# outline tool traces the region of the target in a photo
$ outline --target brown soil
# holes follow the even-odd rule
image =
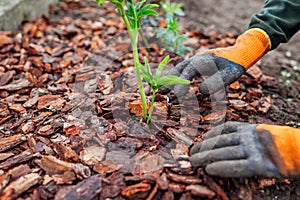
[[[202,169],[193,169],[188,161],[188,148],[197,141],[216,123],[226,120],[244,121],[286,124],[299,119],[299,101],[296,96],[299,92],[299,85],[293,73],[290,79],[293,87],[285,87],[283,83],[278,83],[282,69],[294,73],[291,65],[300,65],[293,45],[283,47],[265,57],[261,64],[256,64],[255,72],[261,72],[259,67],[263,68],[264,72],[272,76],[255,77],[250,70],[235,83],[240,88],[228,87],[228,100],[214,105],[210,98],[197,92],[197,83],[202,80],[194,80],[192,86],[196,92],[196,104],[190,101],[191,91],[181,102],[173,95],[168,99],[158,93],[152,121],[149,126],[140,122],[136,116],[141,110],[135,80],[130,45],[126,34],[120,34],[125,30],[113,7],[107,4],[100,9],[93,0],[80,1],[66,0],[59,4],[51,6],[50,13],[32,22],[25,22],[19,31],[13,33],[4,32],[0,35],[3,40],[0,50],[0,97],[0,113],[2,118],[0,122],[0,183],[0,199],[147,199],[249,199],[299,199],[299,181],[282,181],[256,178],[248,179],[223,179],[207,176]],[[240,19],[247,21],[249,15],[263,3],[262,1],[212,1],[186,1],[185,4],[188,22],[183,28],[190,36],[190,46],[206,41],[210,48],[232,45],[235,39],[228,32],[238,35],[247,22],[227,23]],[[169,68],[183,59],[155,46],[149,51],[142,49],[140,55],[149,57],[149,63],[154,66],[167,54],[173,55]],[[292,58],[285,58],[286,47],[292,52]],[[270,94],[277,101],[265,115],[271,105]],[[183,108],[190,108],[183,118],[181,112]],[[210,34],[211,29],[222,34]],[[218,99],[224,96],[217,93],[215,97]],[[226,104],[224,112],[219,110]],[[227,39],[232,42],[221,43]],[[290,59],[297,60],[290,64]],[[190,23],[198,29],[191,28]],[[232,12],[233,6],[237,13]]]

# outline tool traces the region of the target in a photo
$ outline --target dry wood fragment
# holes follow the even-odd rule
[[[167,176],[168,178],[176,182],[178,182],[188,184],[198,184],[202,183],[202,180],[198,178],[196,178],[192,176],[181,175],[169,172],[168,171]]]
[[[28,121],[24,124],[22,125],[21,130],[23,134],[27,134],[31,132],[34,132],[35,128],[35,125],[33,121],[30,120]]]
[[[157,180],[157,184],[159,188],[159,189],[163,190],[167,190],[168,189],[169,181],[167,178],[166,173],[163,173]]]
[[[184,184],[173,182],[169,182],[169,187],[168,189],[176,193],[183,193],[181,192],[185,191],[186,187]]]
[[[0,169],[8,169],[18,164],[20,164],[27,161],[32,159],[38,155],[34,154],[31,154],[33,153],[29,150],[26,150],[17,155],[13,157],[9,158],[8,159],[1,163],[0,164]]]
[[[158,188],[157,184],[156,184],[147,198],[147,200],[151,200],[154,199],[155,196],[158,190]]]
[[[33,186],[39,183],[41,179],[41,176],[37,173],[29,173],[31,174],[27,174],[12,182],[3,190],[3,192],[2,196],[6,196],[7,199],[6,193],[10,193],[11,195],[9,198],[10,199],[14,199],[24,192],[26,191]],[[11,191],[13,191],[12,195],[11,193]],[[0,198],[1,200],[1,196]]]
[[[225,115],[225,112],[223,111],[218,111],[208,114],[207,115],[203,117],[204,122],[217,122],[224,119]]]
[[[31,85],[30,81],[29,81],[26,79],[20,79],[18,80],[12,82],[12,83],[2,86],[0,86],[0,90],[14,91],[19,90],[26,88]]]
[[[211,190],[204,186],[200,185],[188,185],[186,188],[187,191],[189,191],[194,195],[198,197],[202,197],[210,199],[214,197],[215,195],[215,193]]]
[[[175,198],[174,193],[171,191],[169,190],[165,192],[164,193],[161,199],[162,200],[174,200]]]
[[[90,169],[86,166],[80,163],[73,163],[67,162],[60,160],[53,156],[47,155],[49,156],[43,156],[41,160],[36,160],[35,162],[44,170],[51,175],[60,174],[62,174],[68,171],[70,172],[74,172],[78,178],[82,179],[90,177],[91,173]]]
[[[56,195],[55,196],[55,200],[90,200],[95,198],[101,191],[102,181],[102,177],[99,175],[94,175],[82,181],[75,185],[71,186],[64,187],[58,191]]]
[[[181,145],[181,143],[185,144],[189,146],[192,144],[192,141],[188,136],[181,132],[173,128],[168,128],[166,132],[167,136],[168,136],[172,139],[178,143],[180,143]]]
[[[134,176],[125,176],[125,182],[138,182],[151,183],[151,184],[156,182],[156,177],[155,177],[151,175],[138,175]]]
[[[0,181],[0,194],[1,194],[4,188],[10,183],[11,179],[11,174],[7,173],[6,173],[2,175],[1,174]]]
[[[0,38],[0,47],[2,47],[6,45],[12,44],[13,43],[13,39],[10,37],[6,35],[2,35],[1,33]]]
[[[122,167],[123,166],[118,163],[111,160],[105,160],[103,161],[98,163],[94,166],[93,170],[98,173],[101,174],[111,173],[119,170],[122,168]]]
[[[105,147],[102,147],[98,145],[90,145],[83,148],[83,149],[80,154],[80,157],[81,161],[82,161],[88,165],[94,165],[103,160],[105,156],[106,152],[106,151]]]
[[[36,96],[38,95],[34,96],[27,100],[23,105],[25,108],[29,108],[36,104],[38,101],[38,96]]]
[[[59,95],[45,95],[38,98],[38,109],[42,109],[47,108],[53,110],[61,110],[66,101]]]
[[[10,115],[10,112],[7,105],[3,103],[0,102],[0,117],[2,118],[7,116]],[[1,119],[0,121],[2,121]]]
[[[121,194],[126,197],[129,198],[134,195],[138,193],[148,192],[151,188],[151,185],[146,183],[140,183],[133,185],[125,187],[124,189],[123,187]]]
[[[9,105],[9,109],[16,111],[14,112],[22,113],[26,113],[26,109],[22,106],[22,104],[17,103],[19,104],[17,104],[13,103],[11,104],[7,104]]]
[[[260,68],[256,65],[253,66],[247,70],[247,74],[248,74],[253,77],[253,78],[258,79],[263,75],[263,73]]]
[[[2,152],[12,148],[27,140],[28,139],[24,136],[20,134],[16,135],[14,135],[9,137],[1,138],[0,141],[0,152]]]
[[[9,81],[11,81],[13,77],[16,73],[16,71],[14,70],[10,70],[12,71],[4,72],[6,73],[0,72],[0,86],[6,85]]]
[[[15,154],[11,152],[6,152],[8,153],[0,153],[0,162],[6,160],[8,158],[13,156]]]
[[[61,158],[64,160],[69,161],[73,161],[78,162],[79,160],[79,156],[70,146],[60,143],[53,143],[53,149],[59,156]]]
[[[204,174],[204,178],[203,176],[204,181],[208,186],[211,190],[213,190],[216,194],[222,198],[222,200],[229,200],[228,196],[227,195],[221,187],[221,186],[218,185],[212,178],[207,175]]]

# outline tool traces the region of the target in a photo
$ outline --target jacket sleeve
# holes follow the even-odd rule
[[[258,28],[262,29],[269,35],[271,42],[271,50],[275,49],[280,43],[288,42],[291,37],[300,29],[300,0],[266,0],[265,4],[260,12],[252,16],[248,29],[253,28]]]

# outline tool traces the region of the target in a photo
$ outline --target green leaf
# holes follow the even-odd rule
[[[144,57],[144,60],[147,72],[149,74],[152,76],[153,76],[151,70],[147,57]]]
[[[123,0],[110,0],[110,2],[115,3],[113,4],[119,5],[123,3],[125,1]]]
[[[117,6],[119,6],[123,4],[124,2],[124,0],[109,0],[109,1]],[[104,0],[96,0],[96,3],[100,5],[101,5],[106,1]]]
[[[146,1],[147,0],[142,0],[141,2],[137,2],[135,6],[136,11],[139,11],[142,6]]]
[[[129,15],[134,17],[135,16],[135,12],[134,7],[132,3],[128,3],[127,6],[127,12]]]
[[[153,78],[151,74],[150,74],[145,70],[143,65],[139,63],[139,69],[141,70],[143,79],[148,83],[151,84],[153,82]]]
[[[96,0],[96,2],[98,5],[102,5],[105,1],[106,0]]]
[[[157,85],[160,87],[156,89],[158,89],[163,86],[171,85],[182,84],[190,84],[190,81],[185,79],[183,79],[177,76],[166,76],[162,77],[157,80],[156,79]]]
[[[167,29],[172,30],[176,31],[175,30],[179,27],[178,19],[176,18],[168,18],[167,21]]]
[[[172,2],[171,4],[170,0],[166,0],[165,2],[161,2],[161,5],[164,11],[168,14],[168,13],[173,14],[170,16],[173,16],[175,14],[180,16],[184,16],[183,8],[182,10],[183,4],[181,3],[174,3]]]
[[[170,58],[170,56],[168,55],[160,62],[156,71],[155,79],[157,80],[160,76],[162,72],[167,64]]]
[[[149,4],[147,5],[146,5],[139,10],[137,12],[137,16],[138,20],[143,17],[146,16],[152,15],[156,16],[160,15],[154,10],[153,9],[153,8],[157,8],[159,6],[156,4]]]

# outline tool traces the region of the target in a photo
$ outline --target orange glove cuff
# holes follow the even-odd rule
[[[210,54],[227,59],[242,66],[246,69],[250,68],[254,64],[268,52],[271,48],[271,43],[270,39],[268,35],[264,30],[257,28],[253,28],[240,35],[237,39],[235,44],[231,47],[224,48],[220,48],[206,51],[205,54]]]
[[[257,126],[256,130],[264,130],[268,131],[271,135],[273,139],[277,152],[281,159],[275,159],[279,161],[279,162],[275,164],[277,165],[281,173],[286,175],[289,176],[300,176],[300,129],[285,126],[281,126],[267,125],[262,124]]]

